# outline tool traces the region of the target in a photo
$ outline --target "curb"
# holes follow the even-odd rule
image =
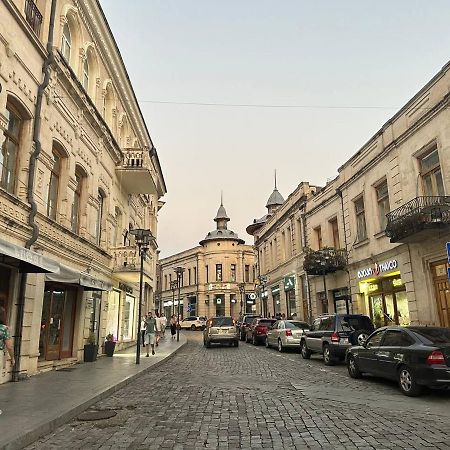
[[[158,367],[169,360],[188,344],[187,338],[184,343],[168,356],[149,367],[137,373],[131,375],[114,385],[107,388],[90,399],[66,412],[57,418],[45,424],[37,426],[34,430],[26,431],[21,436],[13,439],[5,444],[0,445],[0,450],[18,450],[33,443],[41,437],[52,432],[58,427],[66,423],[94,404],[122,388],[146,373],[151,370]]]

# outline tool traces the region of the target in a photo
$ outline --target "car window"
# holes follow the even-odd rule
[[[258,323],[258,325],[271,327],[275,321],[273,320],[260,320]]]
[[[379,346],[384,335],[385,331],[386,330],[382,330],[372,334],[367,340],[366,343],[366,347],[371,348],[369,347]]]
[[[321,319],[319,329],[321,331],[330,331],[334,329],[333,317],[326,317]]]
[[[450,329],[444,328],[435,328],[429,327],[425,329],[423,328],[410,328],[410,330],[434,344],[443,344],[450,343]]]
[[[296,321],[286,321],[285,323],[285,327],[291,329],[303,329],[308,328],[308,325],[302,322]]]
[[[382,346],[386,346],[405,347],[412,345],[414,342],[405,332],[393,330],[386,331]]]
[[[244,318],[244,322],[248,324],[252,322],[255,318],[255,316],[247,316]]]
[[[228,326],[232,326],[233,324],[233,319],[230,317],[219,317],[215,318],[212,318],[211,321],[211,326],[213,327]]]
[[[318,330],[320,323],[320,319],[315,319],[311,328],[311,330]]]
[[[342,316],[341,321],[341,325],[344,321],[345,322],[353,329],[357,331],[360,330],[373,330],[373,326],[369,318],[370,317],[362,316],[353,316],[349,315],[347,316]]]

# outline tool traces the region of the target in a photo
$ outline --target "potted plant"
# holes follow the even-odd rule
[[[105,338],[105,343],[104,345],[106,356],[111,357],[113,356],[115,348],[116,343],[114,339],[114,337],[110,332]]]
[[[84,362],[91,362],[96,361],[97,357],[98,349],[98,345],[96,345],[95,333],[91,332],[90,333],[88,339],[87,337],[87,342],[84,346]]]

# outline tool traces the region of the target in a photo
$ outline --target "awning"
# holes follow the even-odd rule
[[[0,240],[0,262],[10,266],[18,268],[20,272],[29,273],[54,273],[59,271],[59,265],[54,261],[36,252],[6,241],[1,239]]]
[[[78,271],[62,264],[59,264],[59,273],[46,274],[45,279],[49,281],[72,284],[77,284],[81,286],[88,291],[111,291],[113,288],[112,284],[94,277],[89,274],[85,273],[81,273]]]

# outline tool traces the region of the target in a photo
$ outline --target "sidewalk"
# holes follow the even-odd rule
[[[146,351],[141,347],[141,365],[135,365],[135,347],[116,353],[113,358],[102,357],[95,362],[74,365],[69,371],[65,370],[54,371],[34,376],[25,381],[14,383],[10,382],[0,386],[0,450],[6,450],[19,449],[27,445],[71,419],[98,401],[131,382],[150,368],[157,366],[172,356],[187,343],[186,337],[181,334],[179,343],[170,339],[166,333],[166,338],[160,342],[156,355],[145,358]]]

